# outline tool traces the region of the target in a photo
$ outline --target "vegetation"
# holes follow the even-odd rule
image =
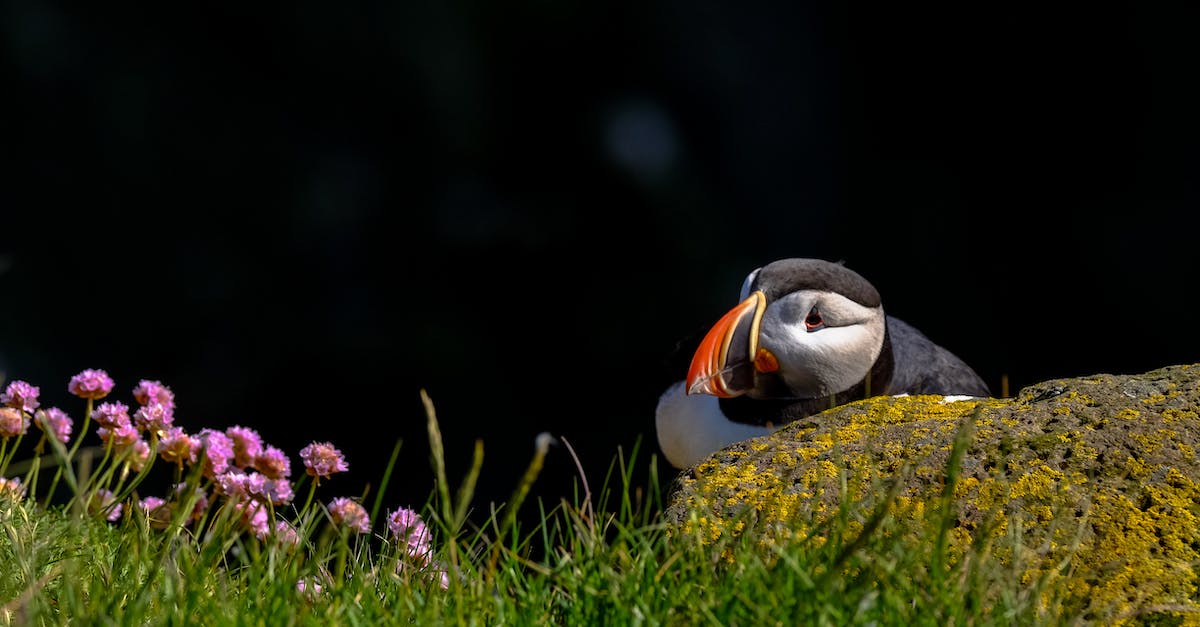
[[[1054,586],[1028,580],[1021,562],[992,558],[1002,543],[1021,543],[1019,526],[993,542],[977,544],[957,560],[946,559],[951,508],[931,508],[923,518],[889,516],[890,488],[883,484],[877,497],[858,504],[846,501],[811,535],[767,546],[749,536],[702,537],[703,524],[671,525],[659,517],[664,493],[652,459],[640,481],[640,450],[619,451],[595,494],[581,471],[579,494],[569,503],[523,503],[550,441],[544,436],[523,480],[508,503],[494,511],[483,526],[469,523],[467,513],[482,454],[456,491],[447,483],[434,404],[425,396],[433,458],[430,498],[420,509],[393,508],[376,524],[382,503],[366,506],[351,498],[316,499],[322,480],[349,467],[331,443],[315,442],[300,454],[306,472],[292,489],[289,464],[245,427],[218,432],[203,429],[183,444],[170,412],[169,388],[147,380],[134,389],[139,407],[125,424],[113,402],[94,406],[113,386],[95,371],[84,371],[94,387],[73,383],[71,390],[86,401],[84,424],[72,445],[54,408],[39,408],[36,388],[14,380],[0,399],[9,411],[0,418],[0,475],[10,476],[0,490],[0,594],[0,621],[6,624],[118,624],[292,625],[461,624],[833,625],[1058,624],[1072,619],[1058,613]],[[176,487],[164,497],[140,497],[139,488],[152,471],[175,472]],[[42,428],[32,458],[14,464],[14,457],[30,424]],[[539,523],[525,528],[515,514],[521,506],[537,507]],[[79,448],[82,438],[98,436],[102,446]],[[65,485],[66,501],[49,498]],[[86,429],[98,418],[102,424],[92,436]],[[88,451],[101,460],[88,470]]]

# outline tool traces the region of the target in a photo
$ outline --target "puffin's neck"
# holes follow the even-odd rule
[[[885,332],[880,354],[864,379],[848,389],[830,396],[807,399],[756,399],[744,396],[720,400],[720,409],[730,421],[748,424],[780,426],[846,403],[888,393],[894,370],[894,357],[889,334],[885,323]]]

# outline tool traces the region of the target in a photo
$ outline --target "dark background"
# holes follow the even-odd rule
[[[677,342],[703,330],[733,303],[745,273],[778,257],[805,256],[843,260],[878,285],[888,312],[906,319],[971,363],[999,394],[1003,376],[1012,390],[1049,378],[1142,371],[1196,360],[1200,337],[1192,308],[1198,257],[1195,212],[1200,206],[1200,100],[1197,96],[1197,8],[1164,10],[1143,4],[1055,7],[685,2],[293,2],[272,9],[213,2],[201,8],[90,6],[9,0],[0,2],[5,154],[0,231],[0,348],[9,376],[41,385],[43,401],[82,417],[82,403],[65,393],[69,377],[85,368],[106,368],[126,403],[139,378],[159,379],[174,389],[184,427],[250,425],[293,456],[311,440],[331,440],[347,453],[351,471],[323,487],[325,499],[377,485],[393,443],[404,440],[387,507],[422,503],[433,487],[419,390],[426,388],[438,409],[452,482],[463,477],[476,438],[487,452],[476,505],[507,498],[530,459],[536,434],[545,430],[573,444],[595,491],[616,454],[641,442],[636,483],[646,482],[657,394],[683,372],[666,367]],[[552,502],[572,496],[579,474],[562,446],[552,450],[534,493]]]

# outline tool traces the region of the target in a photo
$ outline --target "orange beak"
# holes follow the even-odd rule
[[[754,387],[754,379],[756,372],[772,371],[778,368],[775,358],[765,349],[758,346],[761,320],[766,308],[765,293],[756,291],[719,319],[704,337],[692,359],[686,381],[687,394],[707,394],[723,398],[731,398],[742,394]]]

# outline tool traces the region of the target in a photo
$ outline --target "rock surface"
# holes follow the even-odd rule
[[[751,533],[764,545],[817,536],[845,498],[868,507],[893,486],[886,505],[891,516],[916,520],[937,506],[949,476],[953,493],[955,556],[984,534],[1001,539],[1017,528],[1030,576],[1063,573],[1068,609],[1077,616],[1128,616],[1158,609],[1194,616],[1200,609],[1200,458],[1200,364],[1167,367],[1138,375],[1101,375],[1049,381],[1022,389],[1014,398],[950,401],[938,396],[879,397],[848,404],[796,422],[771,435],[733,444],[678,476],[666,514],[673,526],[705,541]],[[997,542],[993,554],[1002,560],[1015,558],[1004,554],[1006,543]],[[957,440],[961,460],[950,465]]]

